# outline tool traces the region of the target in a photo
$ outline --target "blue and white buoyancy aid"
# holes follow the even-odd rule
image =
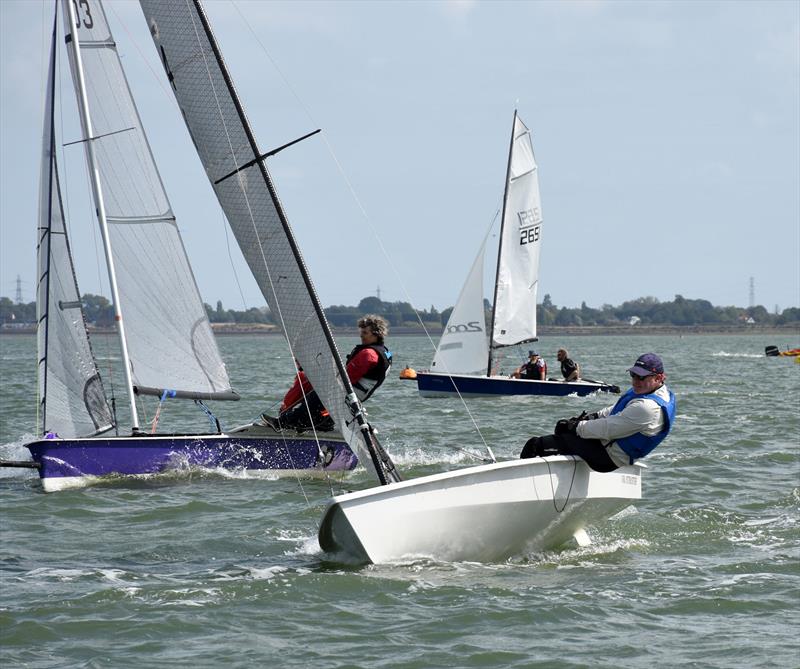
[[[631,388],[619,399],[610,413],[610,415],[620,414],[630,401],[637,399],[649,399],[654,401],[660,406],[664,420],[664,427],[658,434],[650,436],[639,433],[614,440],[630,458],[630,464],[633,464],[634,460],[646,456],[666,438],[672,426],[676,413],[676,402],[674,394],[668,388],[669,399],[665,400],[654,393],[641,395],[635,393]]]
[[[378,354],[379,360],[377,364],[360,378],[353,386],[358,398],[362,402],[369,398],[384,381],[392,364],[392,353],[382,344],[359,344],[347,356],[346,361],[348,362],[359,352],[364,349],[371,348]]]

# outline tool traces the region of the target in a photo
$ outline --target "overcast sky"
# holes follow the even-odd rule
[[[380,289],[384,301],[408,300],[421,308],[452,306],[501,199],[514,107],[531,130],[539,171],[544,220],[540,291],[561,306],[616,304],[642,296],[704,298],[717,305],[748,306],[751,276],[757,303],[772,309],[800,305],[800,2],[744,2],[266,2],[207,1],[206,9],[263,152],[320,127],[325,132],[270,159],[270,169],[324,305],[353,304]],[[137,2],[108,0],[106,10],[205,301],[238,309],[265,304],[235,247],[229,257],[224,220],[166,83]],[[2,87],[0,91],[0,294],[14,298],[19,275],[24,301],[34,300],[38,178],[44,81],[52,18],[52,2],[0,0]],[[107,292],[91,205],[82,190],[82,151],[77,144],[63,153],[77,167],[68,179],[70,225],[82,292]],[[74,97],[64,61],[64,143],[75,140]],[[494,257],[487,261],[487,296],[491,296]]]

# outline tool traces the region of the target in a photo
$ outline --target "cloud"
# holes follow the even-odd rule
[[[711,161],[688,166],[686,173],[686,180],[706,184],[721,184],[729,182],[735,175],[736,171],[729,163],[722,161]]]
[[[441,3],[442,10],[446,17],[459,21],[464,21],[468,16],[478,5],[477,0],[445,0],[445,2]]]
[[[788,68],[796,75],[800,70],[800,32],[800,24],[796,23],[779,30],[771,30],[761,50],[757,53],[756,58],[758,62],[779,69]]]

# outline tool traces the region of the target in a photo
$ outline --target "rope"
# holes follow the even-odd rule
[[[573,486],[577,468],[578,459],[575,455],[570,455],[573,461],[573,472],[568,491],[563,506],[559,509],[556,503],[555,490],[553,483],[553,473],[551,469],[549,461],[543,456],[541,456],[548,468],[553,506],[557,513],[562,513],[568,504]]]

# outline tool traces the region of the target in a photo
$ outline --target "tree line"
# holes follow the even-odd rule
[[[585,301],[579,308],[561,307],[553,303],[548,293],[536,308],[539,326],[612,326],[638,324],[645,325],[731,325],[753,323],[778,326],[800,324],[800,309],[794,306],[779,313],[769,313],[763,306],[747,307],[716,307],[707,300],[692,300],[679,295],[668,302],[662,302],[654,297],[642,297],[614,306],[606,304],[597,309],[588,306]],[[418,327],[421,320],[426,327],[446,325],[453,307],[438,311],[432,304],[430,309],[415,310],[408,302],[385,302],[373,295],[362,299],[356,306],[335,305],[325,308],[325,315],[333,327],[354,327],[359,318],[365,314],[377,314],[384,317],[392,327]],[[211,323],[278,324],[273,315],[266,307],[242,310],[226,309],[219,300],[215,307],[204,305]],[[106,297],[87,293],[82,298],[86,320],[97,327],[108,327],[114,323],[114,310]],[[0,297],[0,324],[32,325],[36,323],[36,303],[14,304],[8,297]],[[488,300],[483,301],[488,315],[491,308]]]
[[[589,307],[584,301],[579,308],[559,307],[552,302],[550,295],[546,294],[541,304],[537,305],[537,318],[539,326],[614,326],[635,324],[689,326],[751,324],[776,326],[800,324],[800,308],[786,308],[780,313],[770,313],[762,305],[746,308],[731,306],[725,307],[715,306],[703,299],[688,299],[678,294],[672,301],[660,301],[653,297],[643,297],[615,306],[606,304],[599,308]],[[440,312],[432,305],[429,310],[417,310],[408,302],[385,302],[374,296],[369,296],[362,299],[357,306],[333,305],[324,309],[328,322],[335,327],[354,327],[360,317],[368,313],[381,315],[394,327],[418,327],[421,320],[426,327],[445,326],[452,310],[452,306]],[[242,310],[225,309],[221,301],[217,301],[216,306],[204,305],[210,321],[216,323],[259,324],[277,324],[276,320],[267,307]],[[100,295],[86,294],[82,297],[86,321],[97,327],[108,327],[114,324],[113,309],[108,299]],[[35,302],[16,304],[6,297],[0,297],[0,324],[33,325],[37,319]],[[487,316],[491,308],[489,301],[484,299]]]

